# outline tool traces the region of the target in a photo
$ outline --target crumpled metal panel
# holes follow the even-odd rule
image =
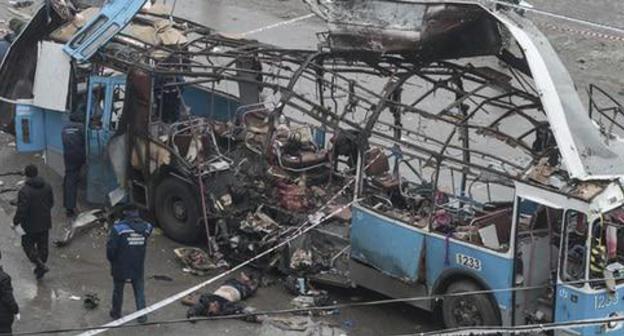
[[[14,100],[23,99],[29,99],[33,98],[33,90],[34,80],[38,56],[38,44],[40,40],[62,24],[62,21],[55,12],[51,12],[51,21],[48,21],[48,16],[44,6],[42,6],[31,20],[25,27],[16,40],[11,46],[0,67],[0,97]]]
[[[541,95],[541,100],[567,171],[572,179],[587,180],[595,180],[614,179],[624,176],[624,143],[618,140],[609,141],[601,136],[600,131],[593,123],[575,88],[572,78],[547,38],[527,19],[511,13],[493,12],[509,30],[525,51],[527,60],[537,89]]]
[[[73,58],[79,61],[85,61],[91,58],[97,51],[101,47],[107,43],[118,33],[123,30],[143,7],[147,0],[109,0],[102,9],[99,14],[83,27],[65,46],[64,51]]]
[[[416,57],[431,59],[444,59],[496,54],[500,48],[501,41],[496,22],[481,6],[421,1],[413,3],[407,2],[391,2],[379,0],[343,0],[339,1],[321,0],[304,0],[314,12],[328,22],[330,31],[326,38],[329,48],[335,51],[370,51],[382,53],[406,53]]]

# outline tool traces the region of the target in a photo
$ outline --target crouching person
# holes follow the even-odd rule
[[[187,318],[198,316],[221,316],[242,314],[246,312],[246,307],[240,303],[242,301],[254,295],[258,286],[255,280],[249,275],[242,271],[240,275],[237,279],[229,279],[213,293],[202,294],[199,299],[187,312]]]
[[[107,258],[111,265],[111,273],[114,283],[114,288],[112,298],[112,308],[110,312],[111,318],[116,319],[121,318],[124,288],[126,283],[130,282],[133,288],[137,310],[145,309],[144,280],[144,265],[147,241],[152,232],[153,228],[151,224],[140,218],[138,210],[135,208],[127,206],[123,211],[122,218],[112,226],[107,244]],[[147,322],[147,316],[142,316],[137,320],[141,323]]]

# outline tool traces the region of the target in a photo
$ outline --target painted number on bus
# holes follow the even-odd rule
[[[594,297],[595,307],[595,309],[603,309],[618,304],[618,300],[619,300],[617,295],[613,295],[605,294],[603,295],[599,295]]]
[[[468,268],[478,271],[481,271],[482,267],[482,263],[479,259],[461,254],[456,254],[456,260],[457,264],[461,265]]]

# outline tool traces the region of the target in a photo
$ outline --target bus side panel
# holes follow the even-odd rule
[[[424,234],[404,224],[399,223],[382,216],[355,206],[351,230],[351,258],[373,267],[388,275],[410,282],[414,282],[418,279],[419,267],[424,239]]]
[[[555,322],[559,323],[563,322],[593,319],[608,319],[612,313],[620,317],[624,316],[624,285],[618,286],[617,293],[611,294],[604,290],[596,292],[592,292],[566,285],[557,285],[557,294],[555,314]],[[621,322],[616,324],[614,328],[609,328],[605,325],[590,326],[582,328],[576,328],[569,330],[565,333],[559,333],[562,335],[620,335],[624,334],[624,324]]]
[[[184,102],[190,109],[190,113],[195,116],[204,117],[219,121],[228,121],[236,117],[235,114],[240,105],[238,101],[235,97],[210,91],[194,86],[188,86],[183,88],[183,96]]]
[[[471,275],[493,290],[513,288],[513,259],[479,247],[462,244],[442,236],[429,235],[426,242],[427,248],[426,262],[427,274],[427,283],[431,289],[445,272],[455,271]],[[512,291],[502,291],[493,293],[500,310],[503,324],[508,326],[511,322],[512,304]]]

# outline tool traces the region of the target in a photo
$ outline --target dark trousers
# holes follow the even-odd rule
[[[49,232],[45,231],[40,233],[28,233],[22,236],[22,246],[26,255],[31,262],[40,268],[47,262],[48,258],[48,242]]]
[[[124,292],[124,288],[127,281],[123,280],[114,279],[114,287],[112,299],[112,309],[111,313],[115,316],[121,316]],[[132,285],[134,293],[135,298],[136,308],[138,310],[145,308],[144,279],[140,278],[141,279],[131,279],[130,281]]]
[[[66,162],[66,166],[63,186],[64,208],[68,210],[72,210],[76,209],[77,197],[77,193],[80,177],[81,166],[67,166],[69,164]]]
[[[4,322],[0,322],[0,335],[12,335],[12,322],[10,323],[3,321]]]

